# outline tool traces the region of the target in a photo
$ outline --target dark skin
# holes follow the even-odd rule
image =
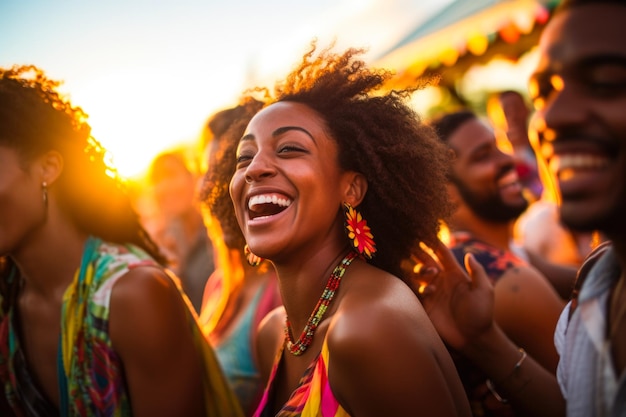
[[[565,404],[554,374],[543,367],[528,354],[518,372],[512,378],[511,371],[520,358],[520,353],[516,344],[512,342],[494,320],[494,289],[481,265],[470,255],[466,256],[465,262],[470,274],[465,273],[445,244],[441,242],[433,249],[436,259],[420,251],[419,258],[424,266],[412,282],[415,293],[419,296],[425,309],[441,337],[448,345],[468,358],[496,383],[498,392],[510,401],[515,410],[521,415],[536,416],[565,416]]]
[[[204,416],[201,355],[194,345],[185,304],[172,280],[162,269],[150,266],[138,266],[125,274],[113,287],[110,305],[110,334],[114,349],[121,358],[134,416]],[[29,366],[40,388],[52,403],[59,407],[57,371],[57,352],[60,331],[62,298],[80,265],[83,249],[88,236],[78,229],[58,204],[55,183],[63,169],[63,157],[57,151],[51,151],[32,161],[22,172],[19,164],[11,165],[12,170],[3,178],[11,180],[3,191],[9,202],[7,208],[28,199],[31,191],[37,202],[41,202],[41,183],[45,181],[49,185],[47,215],[35,211],[25,214],[17,229],[12,229],[6,235],[9,239],[15,236],[19,238],[10,250],[10,255],[17,265],[24,286],[17,302],[20,319],[20,341],[24,348]],[[5,161],[17,162],[9,152]],[[12,230],[22,231],[19,235]]]
[[[273,268],[267,261],[261,261],[261,265],[251,266],[244,251],[245,241],[236,222],[232,201],[228,192],[228,186],[235,163],[235,148],[251,115],[236,121],[233,114],[243,110],[243,106],[231,109],[216,113],[211,120],[216,123],[220,121],[231,126],[224,131],[225,127],[213,132],[211,125],[216,126],[209,121],[205,134],[212,138],[205,148],[207,167],[200,197],[205,207],[203,214],[208,235],[213,245],[214,257],[219,265],[218,270],[210,277],[204,290],[204,296],[199,319],[200,324],[211,345],[216,347],[234,337],[241,332],[241,325],[261,290],[261,298],[254,307],[253,326],[258,326],[259,322],[269,311],[282,304]],[[258,342],[258,335],[255,327],[247,339],[251,346],[252,359],[255,369],[259,369],[259,359],[254,355]],[[256,398],[260,398],[268,378],[261,376],[256,387]],[[251,416],[256,405],[253,401],[242,403],[245,413]]]
[[[340,292],[327,313],[327,317],[316,331],[313,344],[300,358],[284,352],[277,384],[276,404],[283,404],[296,387],[304,372],[320,351],[325,337],[332,356],[329,378],[334,393],[344,408],[352,415],[384,415],[389,412],[389,405],[374,399],[382,392],[390,392],[389,381],[393,380],[400,411],[413,410],[420,401],[424,413],[444,412],[446,405],[437,404],[445,408],[437,408],[422,399],[415,399],[416,392],[426,396],[441,396],[437,383],[445,384],[446,375],[456,372],[450,365],[446,356],[438,353],[439,345],[429,347],[427,341],[434,336],[429,322],[418,315],[399,314],[399,307],[389,302],[416,304],[404,292],[404,285],[396,277],[390,276],[378,281],[370,280],[371,285],[362,285],[372,268],[362,261],[355,261],[342,280]],[[283,342],[284,311],[278,309],[262,331],[272,347],[276,350]],[[397,338],[410,324],[421,330],[421,342],[425,346],[418,350],[412,336],[406,338],[404,348],[399,344],[388,342]],[[269,349],[264,368],[269,369],[277,351]],[[414,366],[421,368],[427,377],[421,378],[407,371]],[[365,362],[373,357],[386,358],[364,366]],[[373,344],[370,339],[371,334],[379,335],[380,342]],[[374,398],[371,403],[364,398]],[[459,388],[450,385],[450,389]],[[455,401],[450,397],[447,401]]]
[[[553,340],[554,330],[564,304],[543,274],[530,265],[522,265],[507,269],[496,283],[494,288],[495,298],[494,313],[496,322],[513,341],[524,348],[549,371],[556,372],[558,357]],[[513,158],[498,149],[493,131],[489,126],[476,119],[465,121],[448,139],[448,143],[455,153],[456,157],[452,165],[453,174],[465,183],[470,195],[486,197],[491,195],[499,197],[503,207],[525,207],[526,203],[520,185],[515,183],[503,186],[501,178],[513,175]],[[448,187],[450,198],[455,204],[456,210],[450,220],[451,229],[469,232],[472,236],[481,241],[506,252],[511,252],[510,243],[512,239],[510,221],[494,220],[478,213],[459,190],[455,182],[451,182]]]
[[[159,269],[153,268],[146,271],[135,269],[126,274],[116,286],[113,291],[111,303],[111,336],[114,348],[118,352],[125,364],[125,371],[135,414],[140,415],[202,415],[204,408],[202,402],[203,394],[201,357],[193,342],[191,327],[182,325],[187,320],[187,308],[171,280]]]
[[[340,209],[342,201],[357,207],[367,191],[367,182],[361,173],[341,170],[337,162],[337,145],[327,134],[320,116],[302,103],[278,102],[264,109],[252,119],[238,149],[238,164],[230,188],[238,220],[252,251],[261,257],[271,260],[276,270],[284,306],[292,325],[294,338],[298,338],[325,287],[331,272],[349,250]],[[340,287],[313,338],[313,342],[301,357],[283,352],[278,376],[275,380],[276,394],[272,399],[273,412],[279,410],[297,385],[304,372],[321,350],[323,341],[327,340],[330,358],[328,374],[332,392],[343,408],[353,416],[407,415],[471,415],[466,398],[452,362],[419,302],[402,280],[357,258],[346,270]],[[285,341],[280,316],[266,320],[259,341],[267,345],[259,349],[264,374],[268,374],[272,364],[269,352]],[[287,206],[268,215],[258,216],[250,208],[250,200],[261,193],[289,201]]]
[[[59,343],[62,297],[62,289],[56,292],[60,295],[55,299],[51,299],[44,294],[36,292],[27,282],[19,302],[20,340],[25,352],[27,361],[46,396],[50,400],[58,407],[59,405],[57,372],[57,352]]]
[[[114,348],[125,365],[125,373],[133,405],[134,415],[177,415],[185,410],[186,415],[202,415],[202,392],[201,359],[193,343],[190,327],[180,325],[186,322],[185,307],[171,280],[160,269],[144,267],[135,269],[125,275],[114,287],[111,303],[110,332]],[[28,361],[48,398],[59,406],[56,359],[60,329],[60,300],[51,301],[25,292],[20,305],[23,341]],[[173,381],[195,381],[196,385],[183,383],[174,385]],[[170,398],[159,402],[155,398]],[[37,300],[42,302],[38,305],[33,302]]]
[[[626,299],[626,287],[622,284],[626,278],[623,272],[626,267],[626,229],[623,216],[626,188],[626,126],[623,115],[626,108],[626,91],[623,87],[626,70],[626,47],[624,43],[626,10],[623,4],[607,4],[599,2],[573,7],[557,13],[543,31],[539,48],[539,64],[532,78],[530,91],[536,107],[536,127],[541,134],[539,154],[548,164],[553,160],[552,173],[557,179],[562,198],[560,218],[566,226],[581,232],[600,231],[611,240],[622,272],[612,289],[607,330],[614,328],[614,332],[610,339],[616,374],[620,376],[626,365],[626,342],[623,335],[626,330],[626,321],[619,308]],[[493,321],[493,290],[487,283],[476,262],[469,261],[470,276],[460,273],[442,245],[435,251],[442,261],[439,265],[424,258],[432,270],[420,279],[434,285],[423,298],[423,303],[438,331],[447,342],[460,351],[495,381],[501,381],[520,357],[514,345]],[[515,404],[527,407],[526,416],[565,416],[565,402],[555,379],[528,357],[519,371],[518,376],[498,385],[498,391]],[[577,160],[571,158],[567,169],[562,168],[563,159],[574,155],[582,157]],[[585,163],[585,155],[595,155],[594,166]]]
[[[614,284],[609,307],[609,321],[606,332],[611,339],[612,349],[617,375],[622,373],[626,364],[626,344],[621,336],[626,328],[626,317],[620,313],[626,294],[625,277],[623,272],[626,268],[626,222],[623,215],[626,205],[626,123],[623,116],[626,105],[625,75],[626,71],[626,47],[622,41],[626,33],[623,22],[626,17],[626,7],[621,3],[613,4],[596,3],[572,8],[556,17],[542,37],[540,45],[541,59],[531,79],[531,93],[537,108],[537,125],[540,132],[540,154],[548,164],[553,163],[552,173],[556,178],[562,197],[560,216],[563,223],[574,230],[585,232],[597,230],[611,240],[622,270],[619,280]],[[557,160],[581,153],[595,156],[602,164],[602,169],[573,169],[569,171],[555,168]]]

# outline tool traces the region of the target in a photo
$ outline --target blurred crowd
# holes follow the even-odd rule
[[[312,43],[299,65],[273,88],[245,91],[238,104],[209,115],[194,149],[174,149],[155,156],[142,183],[127,183],[106,162],[104,150],[91,134],[83,111],[56,92],[59,84],[34,65],[0,69],[0,384],[0,416],[388,416],[626,416],[626,251],[626,123],[622,120],[626,104],[626,2],[566,0],[558,7],[541,36],[538,62],[527,91],[508,90],[491,93],[483,110],[461,105],[423,118],[406,102],[414,90],[387,91],[390,72],[369,67],[360,57],[365,51],[354,47],[341,52]]]

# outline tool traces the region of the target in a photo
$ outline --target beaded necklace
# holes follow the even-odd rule
[[[357,255],[356,252],[350,251],[335,268],[331,274],[326,286],[302,333],[296,342],[292,341],[291,332],[291,324],[288,318],[286,318],[285,335],[287,349],[292,355],[299,356],[305,352],[312,342],[314,334],[337,290],[339,286],[341,279],[344,274],[346,269]]]

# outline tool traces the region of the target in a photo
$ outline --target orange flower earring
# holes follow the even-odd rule
[[[244,253],[246,257],[247,261],[251,266],[256,267],[260,265],[263,261],[263,258],[260,257],[251,252],[251,251],[247,243],[244,247]]]
[[[345,225],[347,235],[356,251],[362,256],[368,259],[372,258],[376,251],[376,247],[371,230],[367,223],[363,218],[361,214],[348,203],[343,203],[344,212],[346,221]]]

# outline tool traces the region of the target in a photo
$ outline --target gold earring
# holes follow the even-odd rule
[[[246,257],[247,261],[251,266],[256,267],[260,265],[263,261],[263,258],[260,257],[251,252],[250,248],[249,247],[247,243],[244,247],[244,253]]]
[[[47,182],[43,180],[42,184],[43,202],[45,207],[47,208],[48,204],[48,195]]]

